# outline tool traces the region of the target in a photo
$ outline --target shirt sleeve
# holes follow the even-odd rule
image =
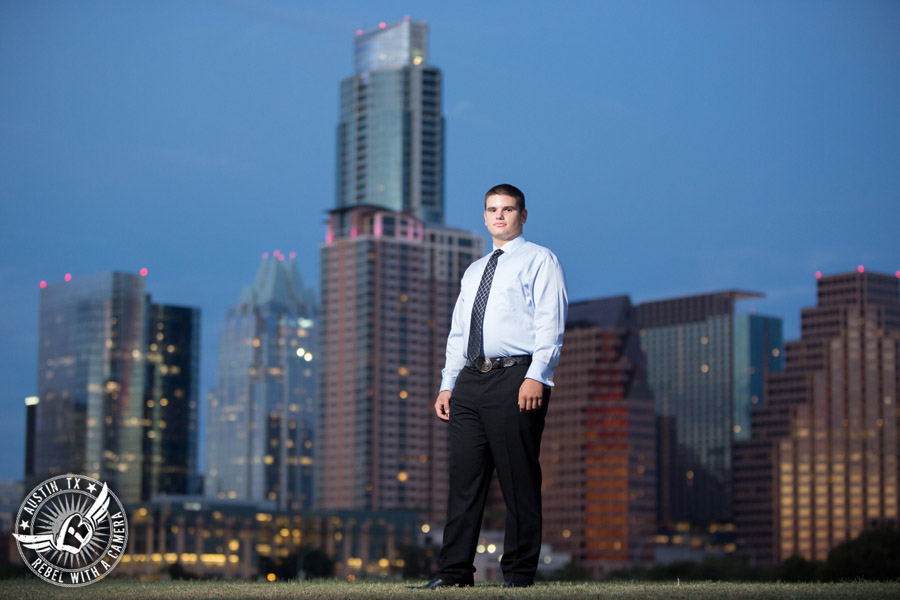
[[[463,293],[461,289],[452,314],[451,327],[447,342],[445,367],[442,371],[442,379],[440,391],[453,390],[458,374],[465,365],[466,361],[464,353],[463,326],[463,315],[465,304]]]
[[[526,374],[526,378],[530,378],[552,387],[554,369],[558,366],[568,308],[567,292],[564,272],[557,258],[551,253],[538,264],[533,286],[534,304],[534,348],[532,354],[532,362]]]

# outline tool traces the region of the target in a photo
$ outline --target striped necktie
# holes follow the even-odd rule
[[[500,249],[496,249],[492,254],[483,273],[473,306],[470,321],[470,332],[467,350],[467,358],[472,361],[484,356],[483,343],[483,324],[486,306],[499,256],[504,252]]]

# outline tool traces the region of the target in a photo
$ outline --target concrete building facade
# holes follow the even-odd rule
[[[796,554],[810,560],[824,560],[831,548],[873,526],[898,524],[898,474],[900,414],[897,403],[900,384],[900,287],[898,277],[862,271],[821,277],[817,280],[817,305],[801,312],[801,339],[786,344],[787,371],[769,375],[767,403],[753,410],[753,437],[736,448],[735,520],[747,556],[759,563],[776,563]]]
[[[319,470],[317,505],[322,508],[380,510],[411,509],[437,522],[444,518],[447,490],[446,461],[447,426],[436,418],[431,408],[438,389],[453,305],[463,271],[482,254],[482,237],[450,228],[430,227],[414,217],[370,207],[332,210],[325,242],[321,250],[321,344],[322,366],[319,417]]]
[[[570,303],[563,352],[557,369],[542,446],[544,525],[544,540],[598,577],[611,570],[652,560],[656,505],[656,445],[653,400],[647,380],[646,362],[641,350],[635,310],[627,296]]]

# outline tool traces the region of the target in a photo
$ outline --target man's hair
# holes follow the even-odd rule
[[[521,213],[525,208],[525,200],[524,193],[516,187],[510,184],[499,184],[489,189],[485,195],[485,204],[487,199],[487,198],[493,195],[500,195],[515,198],[517,210]]]

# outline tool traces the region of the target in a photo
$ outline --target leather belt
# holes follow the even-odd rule
[[[517,365],[529,365],[532,361],[531,355],[520,355],[507,357],[491,358],[480,357],[473,361],[467,359],[466,367],[473,368],[485,374],[495,368],[500,368],[509,367]]]

